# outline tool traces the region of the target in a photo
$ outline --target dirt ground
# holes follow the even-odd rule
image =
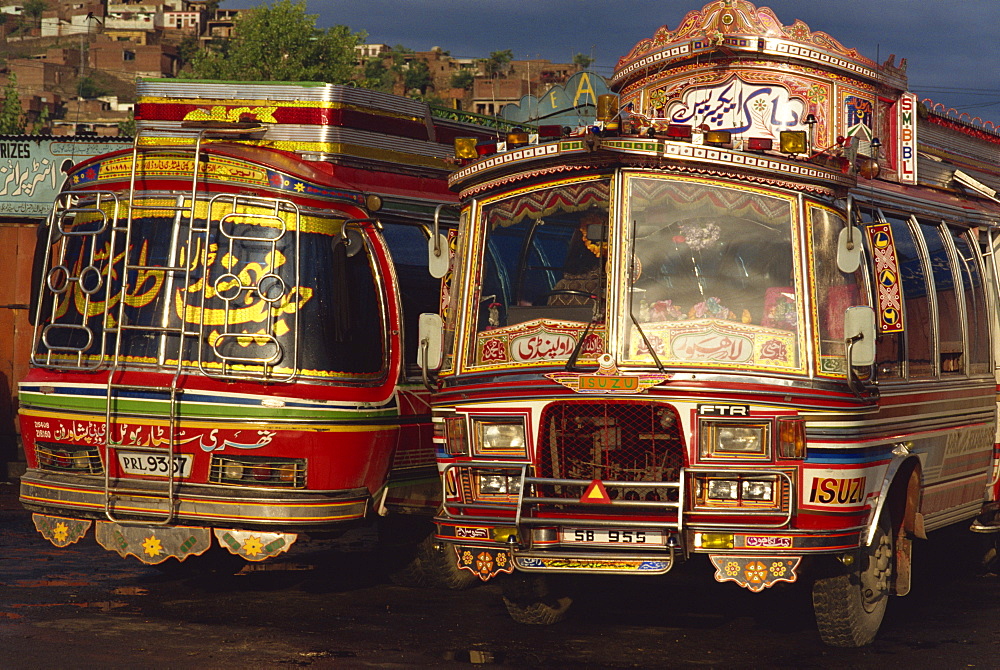
[[[409,589],[389,583],[378,553],[298,545],[272,569],[237,575],[196,571],[168,574],[104,551],[90,536],[62,550],[53,547],[33,530],[29,517],[16,503],[16,485],[0,484],[0,668],[285,668],[426,668],[482,666],[521,668],[888,668],[1000,668],[1000,578],[979,568],[982,538],[959,530],[941,532],[917,546],[913,593],[893,600],[879,636],[867,649],[849,650],[824,647],[816,632],[807,590],[792,586],[754,594],[713,580],[706,561],[690,563],[674,573],[660,578],[590,578],[576,583],[572,617],[552,627],[526,627],[513,623],[504,610],[498,586],[492,583],[461,592]]]

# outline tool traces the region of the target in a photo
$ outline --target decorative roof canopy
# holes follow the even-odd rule
[[[747,0],[714,0],[698,11],[689,12],[674,31],[665,25],[658,29],[651,38],[640,41],[628,54],[619,60],[611,81],[613,88],[619,88],[654,68],[658,68],[703,54],[717,52],[723,57],[776,56],[849,71],[851,75],[905,89],[905,59],[896,67],[893,56],[881,67],[854,49],[849,49],[825,32],[813,31],[804,22],[797,20],[790,26],[784,26],[771,9],[764,7],[758,8]]]

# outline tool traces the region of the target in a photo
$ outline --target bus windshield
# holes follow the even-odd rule
[[[649,363],[655,358],[665,364],[801,370],[804,319],[795,250],[797,246],[794,197],[760,189],[648,175],[627,180],[626,215],[631,232],[626,307],[632,313],[623,321],[626,331],[623,361]]]
[[[479,281],[477,332],[482,332],[538,319],[587,323],[604,317],[608,227],[608,181],[590,180],[563,185],[497,201],[484,207],[482,220],[486,229],[483,253],[482,275]]]

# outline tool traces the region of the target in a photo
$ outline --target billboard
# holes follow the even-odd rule
[[[42,219],[47,216],[57,193],[61,190],[69,168],[91,157],[132,146],[132,138],[105,138],[70,136],[61,137],[16,135],[0,135],[0,218],[33,218]]]

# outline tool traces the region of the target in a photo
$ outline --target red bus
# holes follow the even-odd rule
[[[447,257],[431,230],[456,218],[448,209],[457,199],[447,188],[452,140],[457,135],[492,136],[491,119],[431,108],[423,102],[348,87],[316,84],[150,80],[139,83],[135,146],[75,164],[40,236],[36,266],[35,336],[30,371],[19,386],[20,416],[28,467],[19,494],[41,534],[60,547],[76,542],[91,530],[103,548],[153,564],[203,554],[213,545],[252,562],[282,554],[301,536],[338,533],[388,517],[430,519],[439,499],[428,395],[416,363],[417,315],[438,309],[440,280],[429,273],[427,244]]]

